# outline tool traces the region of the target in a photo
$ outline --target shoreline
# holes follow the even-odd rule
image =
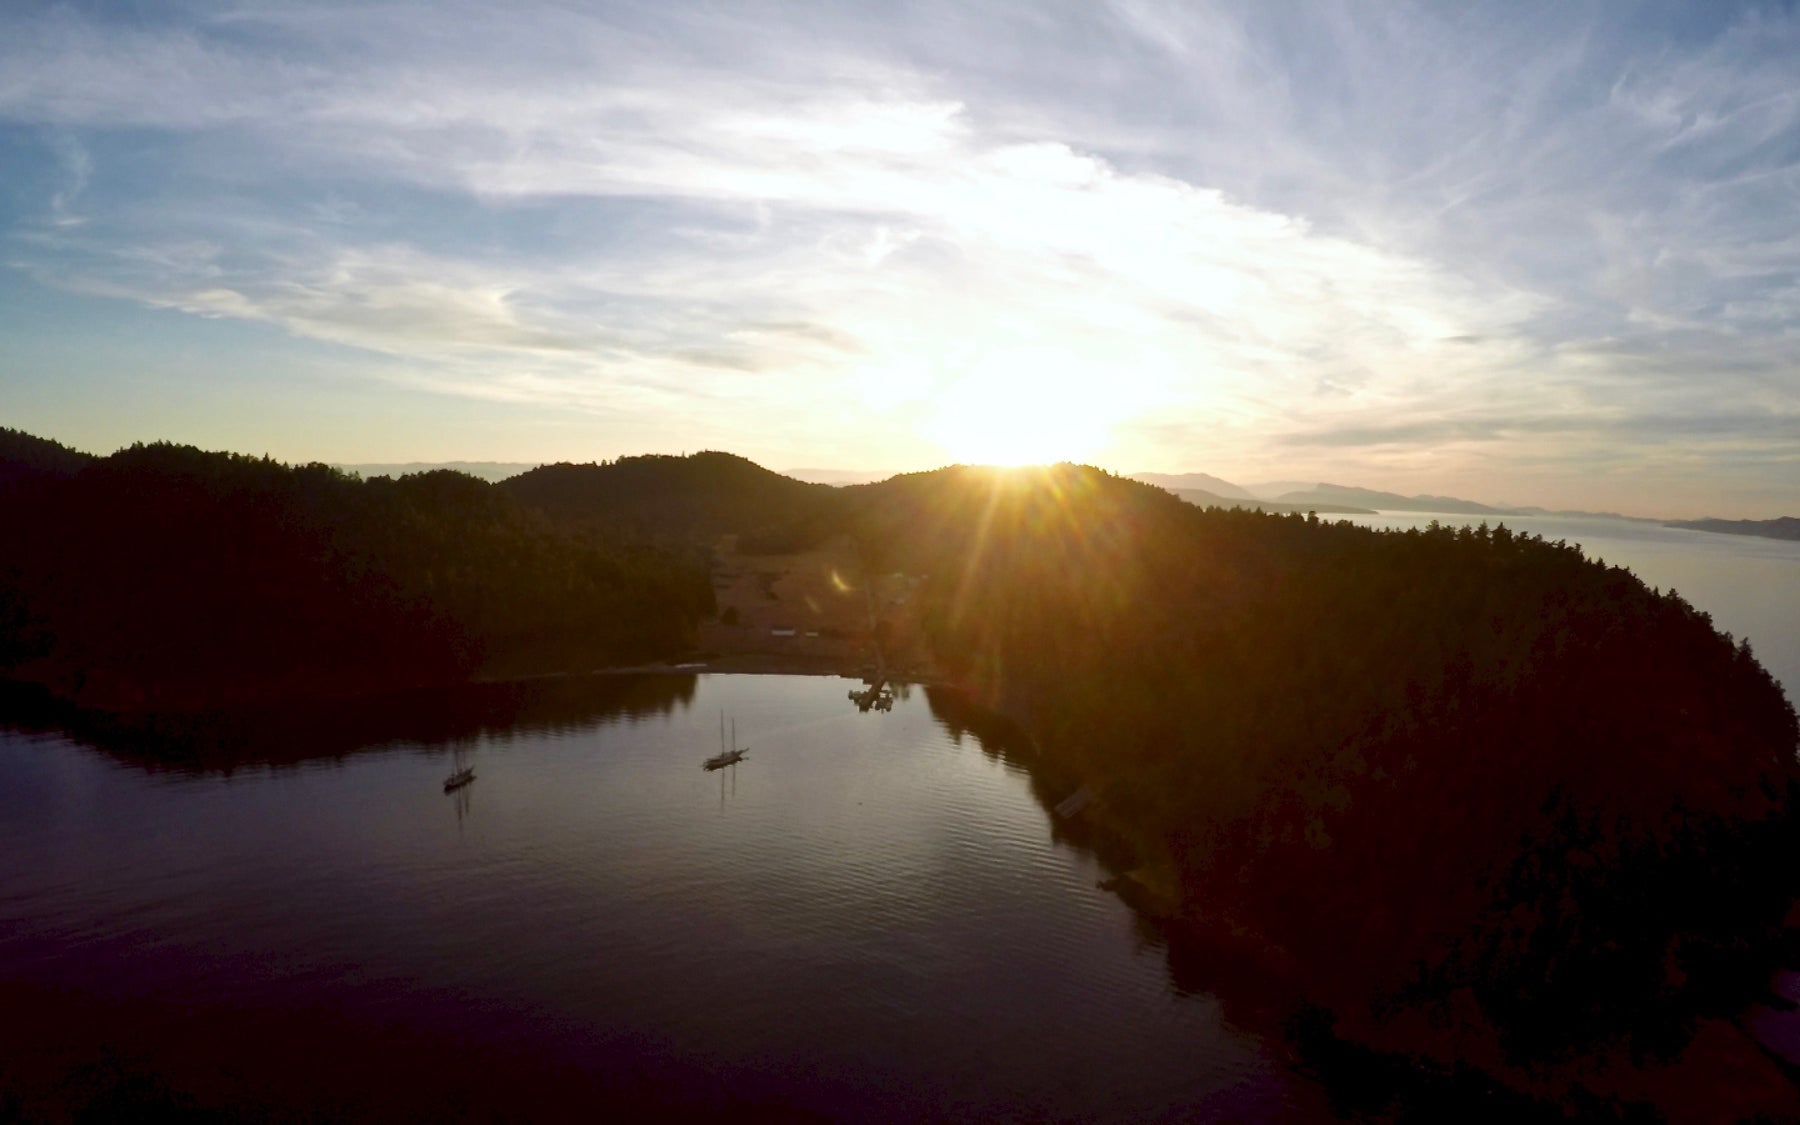
[[[802,654],[767,654],[742,653],[682,661],[665,661],[598,669],[585,672],[551,673],[547,676],[615,675],[692,675],[723,674],[832,676],[842,678],[861,678],[865,665],[830,656]],[[502,677],[488,682],[511,682],[516,679],[541,677]]]
[[[21,704],[28,710],[124,721],[206,716],[256,709],[355,703],[395,695],[600,676],[741,674],[826,676],[848,679],[865,679],[871,664],[826,654],[744,652],[732,654],[695,654],[696,660],[669,659],[625,665],[533,672],[483,674],[438,680],[394,682],[333,690],[245,696],[206,706],[137,706],[122,708],[86,705],[40,680],[0,676],[0,721]],[[932,674],[910,670],[889,675],[890,682],[955,686]]]

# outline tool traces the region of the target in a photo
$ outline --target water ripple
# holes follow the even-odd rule
[[[0,875],[0,978],[66,983],[116,994],[182,996],[217,1020],[324,1005],[356,1025],[521,1049],[579,1074],[626,1064],[674,1083],[743,1082],[779,1103],[836,1117],[999,1116],[1150,1121],[1221,1109],[1243,1120],[1322,1116],[1318,1093],[1224,1020],[1217,1002],[1174,992],[1160,951],[1144,947],[1124,906],[1096,889],[1094,860],[1056,840],[1024,774],[942,729],[919,693],[886,714],[859,715],[843,704],[843,681],[781,677],[702,677],[690,706],[651,718],[487,735],[461,758],[477,766],[477,782],[457,796],[440,791],[451,755],[423,745],[393,745],[307,768],[236,772],[230,776],[145,774],[63,740],[0,734],[0,792],[13,782],[43,797],[10,809],[3,826],[10,860]],[[734,717],[752,755],[737,769],[705,774],[699,760],[717,748],[719,713]]]

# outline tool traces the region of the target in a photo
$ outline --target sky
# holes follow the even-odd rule
[[[1800,13],[1793,4],[1210,2],[1139,0],[809,3],[9,3],[0,6],[0,423],[96,452],[158,438],[297,461],[576,460],[725,448],[771,467],[893,472],[959,462],[1083,461],[1121,472],[1207,472],[1241,483],[1297,479],[1655,516],[1800,514]]]

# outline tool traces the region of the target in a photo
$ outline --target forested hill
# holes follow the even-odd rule
[[[539,509],[563,524],[665,543],[707,543],[727,531],[752,539],[747,548],[780,552],[806,546],[833,528],[842,504],[837,490],[827,485],[806,483],[769,471],[742,457],[722,452],[704,452],[682,457],[651,454],[598,463],[545,465],[502,482],[499,487],[522,503]]]
[[[93,456],[69,448],[57,442],[41,438],[13,429],[0,427],[0,494],[40,482],[71,476],[94,460]]]
[[[1684,601],[1563,545],[1485,527],[1388,532],[1300,517],[1192,507],[1165,493],[1080,467],[1037,472],[939,471],[868,486],[859,526],[870,558],[931,577],[920,593],[923,626],[947,675],[1036,736],[1045,768],[1096,795],[1092,814],[1131,840],[1149,884],[1168,887],[1183,918],[1250,946],[1271,969],[1293,978],[1345,1035],[1440,1062],[1517,1075],[1563,1053],[1674,1025],[1742,983],[1756,989],[1795,886],[1797,722],[1792,707],[1756,658]]]
[[[562,532],[494,486],[452,471],[363,481],[321,465],[292,467],[265,459],[158,444],[137,445],[0,499],[0,520],[23,533],[0,537],[0,675],[33,681],[80,705],[113,710],[202,708],[257,700],[336,695],[495,674],[586,668],[671,654],[688,645],[695,622],[713,609],[705,572],[656,551],[605,545]]]

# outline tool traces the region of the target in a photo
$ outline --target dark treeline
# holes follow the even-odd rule
[[[34,474],[16,468],[0,516],[11,531],[0,548],[0,669],[86,707],[110,710],[189,710],[257,700],[339,695],[489,675],[589,668],[675,653],[689,643],[694,624],[713,607],[703,568],[657,551],[563,528],[490,484],[449,471],[363,481],[321,465],[292,467],[268,460],[157,443],[130,447],[106,458],[52,465]]]
[[[71,449],[59,443],[0,426],[0,497],[12,491],[29,489],[46,479],[53,479],[73,475],[94,460],[92,455]]]
[[[697,683],[694,676],[597,674],[549,676],[401,690],[337,700],[324,707],[308,701],[285,701],[206,711],[121,716],[77,709],[33,685],[0,682],[0,714],[11,729],[65,732],[119,759],[152,770],[228,773],[245,766],[280,766],[409,744],[427,752],[476,747],[486,736],[549,732],[565,734],[590,731],[610,719],[664,716],[691,703]]]
[[[1200,508],[1091,469],[1063,466],[1043,472],[939,471],[872,485],[859,531],[875,564],[927,573],[925,626],[943,670],[975,695],[1026,725],[1051,769],[1097,794],[1099,814],[1173,887],[1180,916],[1254,945],[1264,965],[1299,983],[1340,1036],[1490,1070],[1529,1065],[1632,1032],[1639,1048],[1660,1032],[1679,1044],[1683,1022],[1760,985],[1794,889],[1797,724],[1791,705],[1755,658],[1672,591],[1653,592],[1628,572],[1585,559],[1577,548],[1486,527],[1387,532],[1299,517]]]
[[[546,465],[501,482],[500,489],[569,526],[605,529],[606,534],[654,543],[669,549],[708,547],[720,534],[738,533],[741,548],[750,553],[785,553],[810,547],[841,528],[844,496],[831,486],[801,482],[770,471],[734,454],[706,451],[688,456],[646,455],[599,463]]]

